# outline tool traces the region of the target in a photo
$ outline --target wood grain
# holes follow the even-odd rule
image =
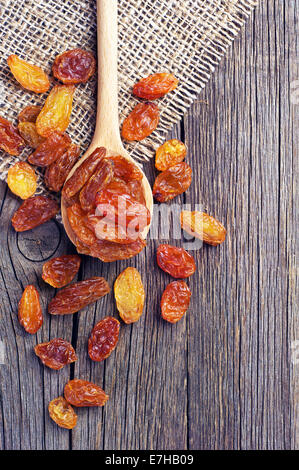
[[[0,448],[5,449],[299,449],[299,391],[296,347],[299,337],[296,254],[297,250],[298,204],[296,189],[298,170],[298,43],[297,39],[298,0],[269,0],[261,2],[197,101],[170,136],[184,139],[188,146],[188,161],[193,168],[194,180],[190,190],[174,202],[201,205],[226,225],[228,232],[226,243],[216,248],[205,245],[195,253],[198,271],[188,282],[193,294],[190,309],[184,319],[174,326],[160,320],[159,303],[163,289],[171,279],[156,267],[154,256],[159,240],[150,240],[147,249],[134,260],[107,264],[85,257],[77,279],[84,279],[92,275],[103,275],[112,287],[117,275],[127,266],[136,266],[141,272],[146,288],[146,308],[138,324],[122,326],[119,346],[105,363],[93,363],[87,356],[87,339],[95,323],[106,315],[118,316],[112,293],[74,316],[55,318],[46,313],[46,305],[56,291],[41,280],[41,271],[44,260],[62,253],[73,253],[73,248],[58,223],[52,221],[33,231],[17,235],[8,221],[20,202],[7,189],[5,184],[0,185],[1,211],[0,242],[1,274],[0,341],[5,347],[4,364],[0,364]],[[47,406],[49,401],[63,392],[63,386],[71,376],[96,381],[111,397],[104,409],[78,409],[78,426],[71,432],[58,428],[48,417]],[[33,353],[33,345],[59,336],[72,341],[79,357],[78,362],[58,372],[43,367]],[[17,305],[23,289],[29,283],[35,284],[40,290],[44,312],[44,326],[36,336],[27,335],[17,321]],[[143,166],[151,184],[156,173],[151,162]],[[181,244],[181,240],[169,240],[175,244]]]

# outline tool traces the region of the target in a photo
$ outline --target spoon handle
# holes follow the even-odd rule
[[[99,143],[107,148],[111,148],[117,151],[123,148],[120,136],[119,128],[118,109],[117,59],[117,0],[97,0],[97,37],[98,59],[98,86],[96,127],[92,145],[94,147]]]

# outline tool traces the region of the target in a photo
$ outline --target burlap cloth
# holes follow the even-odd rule
[[[169,130],[179,120],[209,79],[212,72],[258,1],[251,0],[118,0],[119,42],[118,76],[119,84],[119,105],[120,123],[127,116],[137,101],[131,94],[132,85],[140,78],[156,71],[172,71],[180,80],[179,87],[164,98],[158,101],[161,112],[160,124],[157,129],[150,137],[139,143],[124,143],[132,156],[139,160],[151,158]],[[68,49],[79,47],[90,50],[96,54],[96,0],[0,0],[1,23],[0,34],[0,114],[16,123],[17,114],[28,104],[43,104],[46,95],[38,95],[22,89],[12,76],[6,63],[6,58],[13,53],[18,55],[22,58],[38,65],[50,73],[52,64],[56,55]],[[68,131],[74,142],[80,145],[83,152],[88,148],[94,130],[96,109],[96,76],[87,83],[77,87],[71,121]],[[20,157],[12,157],[0,150],[0,178],[5,179],[10,165],[20,159],[25,159],[31,151],[26,148]],[[39,192],[43,191],[42,177],[39,181]]]

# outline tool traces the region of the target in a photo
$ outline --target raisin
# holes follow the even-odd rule
[[[75,313],[101,298],[111,291],[106,280],[101,277],[93,277],[93,278],[75,283],[61,290],[52,300],[49,305],[48,310],[50,314],[57,315],[71,314]]]
[[[122,243],[129,244],[138,238],[138,232],[134,231],[131,233],[127,233],[127,230],[121,226],[119,226],[114,223],[103,218],[97,216],[93,214],[88,214],[84,219],[85,225],[93,232],[97,239],[107,240],[116,243]]]
[[[114,166],[114,176],[125,181],[126,183],[133,180],[143,180],[143,175],[141,171],[137,166],[137,165],[130,161],[124,157],[117,155],[119,156],[112,156],[108,158],[113,162]]]
[[[127,182],[127,183],[119,178],[113,178],[111,182],[104,188],[111,193],[116,193],[114,194],[122,195],[126,194],[130,196],[134,201],[146,206],[146,200],[144,194],[143,186],[141,180],[132,180]]]
[[[70,171],[78,160],[80,153],[80,149],[76,144],[71,144],[65,152],[56,160],[52,164],[47,167],[45,174],[45,183],[48,189],[55,192],[59,192],[63,186],[66,179]]]
[[[112,352],[115,348],[118,341],[120,328],[120,324],[118,320],[112,317],[106,317],[96,324],[91,333],[90,337],[88,341],[88,349],[89,357],[94,361],[100,362],[109,357]]]
[[[38,134],[37,132],[35,123],[23,121],[18,123],[18,130],[21,136],[29,147],[36,149],[45,139]]]
[[[59,426],[66,429],[72,429],[76,426],[77,422],[77,416],[71,405],[62,397],[58,397],[51,401],[48,406],[49,414],[52,420]]]
[[[127,183],[128,190],[133,199],[141,204],[146,205],[146,201],[142,184],[141,182],[136,180],[132,180]]]
[[[104,188],[111,193],[117,194],[119,195],[126,194],[130,195],[129,184],[122,180],[118,178],[113,178],[111,182]]]
[[[191,184],[192,180],[192,170],[189,165],[184,162],[182,162],[173,166],[159,174],[156,179],[154,183],[153,190],[153,194],[154,198],[160,202],[164,202],[168,201],[181,194],[187,190]]]
[[[30,230],[44,223],[54,217],[59,211],[59,207],[57,203],[53,200],[45,196],[35,196],[24,201],[19,208],[14,214],[12,220],[12,224],[14,228],[17,232],[21,232],[25,231]]]
[[[136,201],[128,194],[118,194],[120,193],[110,191],[109,188],[105,188],[96,195],[97,214],[105,217],[106,220],[110,220],[117,225],[120,225],[128,228],[128,232],[132,234],[137,231],[142,232],[146,226],[150,224],[151,217],[150,213],[146,206]]]
[[[67,180],[64,186],[62,194],[64,198],[68,199],[71,198],[79,192],[93,174],[95,171],[98,165],[106,153],[106,148],[100,147],[95,149],[93,153],[86,158],[82,163],[74,172],[71,177]]]
[[[128,267],[117,278],[114,285],[114,292],[117,308],[123,321],[128,324],[138,321],[142,314],[144,305],[145,295],[143,284],[140,274],[136,268]]]
[[[56,57],[52,69],[54,77],[60,80],[65,84],[74,84],[83,83],[87,82],[90,77],[95,73],[96,66],[96,62],[94,56],[90,52],[77,48],[78,49],[69,50],[64,52]]]
[[[70,137],[66,134],[61,134],[55,132],[51,135],[40,144],[37,148],[28,158],[29,163],[42,167],[49,166],[63,155],[71,145],[71,141]]]
[[[30,106],[26,106],[19,114],[18,117],[18,121],[21,122],[30,122],[35,123],[38,116],[42,108],[40,106],[28,105]]]
[[[13,54],[7,58],[7,62],[10,69],[15,78],[21,86],[28,90],[32,91],[36,93],[44,93],[48,91],[50,87],[50,82],[48,77],[46,73],[39,67],[35,65],[29,63],[19,58],[17,55]]]
[[[24,162],[18,162],[8,170],[7,183],[11,191],[18,196],[23,199],[27,199],[34,195],[37,187],[37,177],[34,170],[28,163]]]
[[[89,246],[83,243],[79,240],[77,241],[76,246],[79,253],[86,254],[94,257],[99,259],[104,262],[115,262],[113,261],[128,259],[135,256],[141,252],[145,248],[146,244],[145,240],[140,237],[135,241],[129,244],[121,244],[112,242],[105,240],[97,240],[93,245]]]
[[[187,310],[189,306],[191,296],[191,292],[187,284],[183,281],[174,281],[167,286],[162,296],[161,302],[161,306],[162,318],[167,321],[171,323],[176,323],[183,317]]]
[[[73,231],[80,241],[89,246],[96,242],[96,238],[93,232],[87,227],[85,223],[85,219],[86,213],[84,212],[79,204],[75,203],[75,204],[67,208],[67,215],[70,226]]]
[[[68,199],[64,198],[64,203],[66,208],[73,206],[71,205],[78,204],[81,208],[79,198],[79,193],[76,194],[76,195]]]
[[[185,278],[191,276],[196,271],[196,267],[194,259],[187,251],[182,248],[177,247],[165,244],[163,244],[158,247],[157,254],[157,262],[160,268],[175,278]]]
[[[184,160],[187,152],[185,144],[180,141],[176,139],[171,139],[158,148],[156,152],[155,164],[156,168],[160,171],[164,171],[177,164]]]
[[[91,256],[90,246],[89,248],[89,246],[84,244],[84,243],[79,240],[81,239],[76,238],[75,242],[77,250],[78,253]]]
[[[54,132],[63,133],[67,128],[69,124],[72,107],[73,98],[75,91],[75,85],[55,85],[52,89],[46,100],[44,105],[36,120],[36,127],[39,134],[44,137],[49,137]]]
[[[67,401],[68,402],[77,407],[104,406],[109,398],[101,388],[97,385],[91,382],[85,380],[77,379],[73,379],[68,382],[65,386],[64,391],[64,395]]]
[[[122,128],[122,136],[125,140],[129,141],[133,141],[135,140],[140,141],[147,137],[157,128],[159,121],[159,109],[157,105],[153,103],[140,103],[136,105],[136,106],[126,119],[124,120]]]
[[[113,174],[113,167],[111,162],[107,159],[102,159],[100,163],[99,163],[95,172],[81,190],[79,198],[81,206],[84,211],[89,212],[95,209],[96,203],[96,197],[97,193],[103,188],[112,180]]]
[[[119,178],[115,178],[113,177],[111,181],[106,185],[104,189],[110,193],[108,194],[113,194],[113,197],[120,196],[125,194],[129,196],[133,196],[132,195],[130,191],[129,184]],[[96,198],[96,202],[99,197],[97,194]]]
[[[166,94],[174,90],[178,85],[179,81],[173,74],[169,73],[155,73],[145,78],[141,79],[138,83],[134,85],[133,90],[133,94],[138,97],[149,100],[154,100],[162,97]]]
[[[19,303],[18,310],[18,318],[20,323],[29,334],[34,334],[42,327],[43,321],[42,311],[39,298],[39,294],[36,288],[32,285],[28,285],[25,289]]]
[[[53,258],[45,263],[42,270],[42,277],[45,282],[56,288],[64,287],[72,281],[78,272],[80,267],[81,262],[81,258],[77,255],[64,255],[59,257]]]
[[[97,240],[97,243],[91,247],[92,256],[97,257],[104,262],[112,262],[118,260],[128,259],[140,253],[146,246],[146,242],[142,238],[138,238],[137,240],[129,244],[123,244],[115,243],[104,240]]]
[[[180,216],[181,220],[181,227],[187,232],[191,235],[204,241],[204,242],[214,246],[216,246],[224,242],[226,237],[226,230],[224,226],[217,220],[211,216],[205,213],[197,211],[182,211]]]
[[[60,338],[55,338],[49,342],[37,344],[34,348],[35,354],[37,355],[43,364],[52,369],[56,370],[60,370],[65,366],[78,360],[73,347],[68,341]]]
[[[14,126],[7,120],[0,115],[0,148],[11,155],[15,156],[19,155],[21,151],[24,147],[25,143],[23,139],[20,135],[16,127]]]

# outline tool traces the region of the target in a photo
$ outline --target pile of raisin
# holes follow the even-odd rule
[[[66,131],[69,124],[75,90],[75,84],[84,83],[95,73],[96,62],[92,54],[81,49],[73,49],[65,52],[56,57],[52,69],[54,77],[62,83],[54,85],[46,99],[43,107],[29,105],[19,113],[17,127],[4,118],[0,116],[0,148],[14,156],[18,156],[26,145],[34,149],[27,162],[18,162],[9,169],[7,183],[12,192],[24,200],[21,206],[14,215],[12,223],[16,231],[29,230],[43,223],[56,215],[58,211],[58,205],[50,198],[34,196],[37,188],[37,177],[33,165],[45,169],[45,185],[49,190],[57,193],[61,190],[69,173],[79,158],[80,148],[72,142]],[[37,93],[44,93],[50,90],[50,80],[46,73],[39,67],[25,61],[14,54],[7,58],[8,65],[16,81],[25,89]]]
[[[110,292],[110,287],[104,278],[95,277],[82,281],[72,283],[80,268],[81,260],[78,255],[65,255],[48,260],[42,267],[42,277],[44,281],[55,288],[62,288],[50,302],[48,306],[48,313],[54,315],[65,315],[73,314],[83,309],[89,304],[98,300]],[[73,379],[66,384],[64,390],[64,397],[60,396],[51,401],[48,408],[50,416],[59,426],[68,429],[73,429],[77,423],[77,415],[72,407],[104,406],[109,397],[97,384],[80,379]],[[138,321],[142,313],[144,304],[145,294],[141,276],[135,268],[127,268],[118,277],[115,283],[114,290],[117,307],[120,315],[126,324]],[[109,357],[118,344],[120,329],[120,323],[115,317],[107,316],[98,322],[91,331],[87,349],[90,359],[97,362],[101,362]],[[54,370],[60,370],[64,367],[78,360],[77,356],[72,344],[62,338],[53,338],[49,342],[37,344],[34,348],[34,352],[43,365]],[[19,321],[28,334],[36,334],[43,324],[43,315],[38,291],[34,285],[28,285],[25,289],[19,303],[18,315]]]
[[[100,277],[95,277],[82,281],[72,283],[79,270],[81,263],[81,258],[77,255],[64,255],[50,260],[43,265],[42,276],[44,281],[55,288],[62,288],[51,301],[48,306],[48,314],[57,315],[73,314],[81,310],[91,303],[95,302],[110,292],[110,288],[106,280]],[[103,406],[109,398],[99,385],[79,379],[73,379],[66,384],[63,396],[56,398],[49,403],[49,415],[61,428],[72,429],[77,425],[77,416],[72,406],[80,407],[85,406]],[[106,317],[94,326],[88,344],[88,352],[91,359],[95,361],[101,361],[108,358],[117,345],[120,327],[119,321],[112,317]],[[64,367],[78,360],[76,353],[71,343],[62,338],[53,338],[49,342],[37,344],[34,348],[35,354],[45,366],[55,370],[60,370]],[[18,310],[18,320],[28,334],[36,334],[43,324],[43,314],[38,291],[34,285],[27,285],[20,300]]]
[[[147,208],[142,184],[143,174],[136,165],[119,155],[107,156],[105,148],[97,148],[75,171],[65,184],[62,193],[63,198],[67,205],[67,214],[69,223],[77,241],[76,245],[79,253],[89,254],[105,262],[131,258],[140,252],[145,246],[145,242],[142,236],[142,232],[150,223],[150,213]]]
[[[26,145],[34,149],[27,162],[18,162],[8,170],[8,187],[24,201],[11,219],[15,231],[30,230],[56,216],[60,208],[53,198],[35,195],[38,180],[33,166],[43,168],[46,187],[53,192],[61,192],[66,205],[69,225],[74,234],[78,253],[90,255],[106,262],[131,258],[143,250],[146,244],[142,234],[150,224],[151,216],[147,208],[142,182],[143,174],[135,164],[120,155],[107,155],[106,148],[96,148],[67,179],[70,172],[79,158],[80,150],[71,140],[66,131],[69,125],[76,85],[87,81],[95,73],[96,63],[92,54],[81,49],[73,49],[56,56],[52,70],[54,77],[63,84],[54,84],[43,107],[29,105],[19,114],[17,127],[0,116],[0,148],[17,157]],[[80,269],[81,259],[78,255],[64,255],[47,261],[42,268],[42,279],[51,286],[59,290],[48,306],[48,314],[57,316],[74,314],[108,294],[111,288],[103,277],[96,277],[73,283]],[[191,292],[184,280],[196,272],[195,260],[187,251],[179,247],[164,244],[157,247],[157,265],[175,280],[167,285],[161,299],[161,318],[174,324],[183,318],[190,304]],[[178,80],[172,73],[155,73],[139,81],[133,88],[133,95],[144,100],[137,105],[123,123],[122,137],[128,141],[141,140],[149,136],[158,126],[160,112],[153,100],[161,98],[178,87]],[[158,202],[167,202],[188,189],[192,180],[192,170],[185,160],[187,149],[183,142],[172,138],[157,149],[155,165],[160,172],[154,183],[153,195]],[[77,425],[77,415],[73,407],[104,406],[109,397],[99,385],[76,377],[65,385],[64,394],[52,400],[48,407],[50,416],[61,428],[72,429]],[[119,273],[114,285],[114,297],[120,318],[127,324],[138,322],[143,312],[145,299],[145,289],[139,272],[132,266]],[[86,350],[92,361],[100,362],[106,360],[116,348],[119,340],[121,323],[113,316],[106,316],[96,323],[90,333]],[[200,212],[181,211],[181,229],[215,247],[225,240],[226,232],[224,226],[210,215]],[[72,344],[62,338],[53,338],[49,342],[37,344],[33,350],[44,366],[57,371],[79,359]],[[36,93],[46,93],[50,87],[49,76],[40,68],[27,62],[12,54],[7,61],[13,76],[26,89]],[[35,286],[27,285],[19,302],[18,320],[28,334],[36,334],[43,324],[43,315],[39,293]]]

